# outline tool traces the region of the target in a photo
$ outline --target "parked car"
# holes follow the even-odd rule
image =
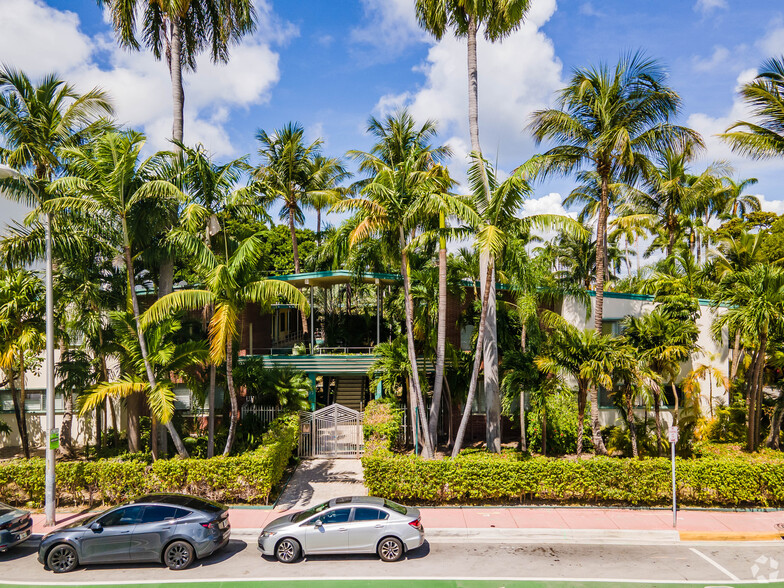
[[[376,497],[344,497],[331,500],[304,511],[277,518],[264,528],[258,540],[258,548],[264,555],[275,556],[279,562],[292,563],[303,555],[318,554],[375,553],[384,561],[393,562],[401,558],[406,551],[416,549],[424,543],[424,531],[419,510]]]
[[[47,534],[41,541],[38,556],[39,561],[55,573],[70,572],[80,564],[140,562],[160,562],[175,570],[187,568],[195,559],[208,556],[228,543],[230,532],[227,508],[220,504],[193,496],[177,494],[155,494],[142,497],[89,518],[80,520]]]
[[[21,510],[6,504],[0,502],[0,552],[4,551],[27,540],[31,536],[32,526],[32,519],[28,511]]]

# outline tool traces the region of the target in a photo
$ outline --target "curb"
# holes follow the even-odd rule
[[[695,531],[679,531],[680,541],[744,541],[782,541],[784,538],[781,533],[771,532],[773,533],[757,532],[723,532],[719,531],[715,532]]]

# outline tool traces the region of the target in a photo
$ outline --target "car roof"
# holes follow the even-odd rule
[[[341,497],[330,500],[330,507],[348,504],[363,506],[373,506],[380,507],[384,506],[384,499],[379,497],[359,496],[355,496],[351,497]]]
[[[218,503],[198,497],[183,494],[165,493],[158,493],[139,497],[131,501],[129,504],[161,504],[174,506],[178,506],[210,513],[216,513],[225,510],[224,506]]]

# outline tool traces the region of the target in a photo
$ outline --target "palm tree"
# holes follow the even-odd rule
[[[174,155],[175,175],[190,199],[181,214],[182,225],[191,232],[202,236],[208,248],[212,249],[212,240],[223,230],[218,215],[231,215],[236,217],[253,219],[266,216],[263,210],[253,202],[252,196],[247,189],[233,190],[243,174],[249,168],[244,157],[222,164],[215,164],[201,144],[194,148],[178,144],[182,152]],[[211,363],[209,367],[208,410],[208,434],[207,457],[214,456],[216,365]],[[210,322],[214,308],[209,307],[204,309],[205,322]],[[224,233],[223,240],[228,237]]]
[[[658,63],[638,53],[623,57],[613,69],[605,65],[574,72],[568,86],[560,92],[559,109],[548,109],[535,112],[528,127],[537,142],[549,140],[559,143],[542,156],[542,174],[566,174],[586,169],[597,173],[601,190],[597,224],[597,249],[602,252],[605,248],[607,222],[610,211],[610,185],[618,181],[631,186],[642,172],[653,167],[649,157],[668,146],[674,148],[689,141],[701,144],[699,136],[691,130],[672,125],[669,121],[678,111],[681,99],[676,92],[665,85],[665,73]],[[593,327],[600,333],[602,329],[605,267],[604,256],[598,255],[596,266],[596,297]]]
[[[30,451],[25,406],[27,365],[26,361],[40,352],[44,342],[44,291],[43,284],[37,276],[27,270],[13,270],[0,273],[0,368],[4,371],[9,384],[19,434],[25,458],[30,458]],[[20,386],[19,396],[16,392],[17,378]]]
[[[722,180],[722,185],[717,191],[716,197],[723,205],[723,209],[719,212],[723,218],[740,218],[748,212],[758,211],[762,208],[758,197],[753,195],[744,193],[748,186],[754,185],[759,181],[755,178],[749,178],[736,180],[730,177],[724,177]]]
[[[784,82],[784,57],[771,58],[763,64],[754,80],[743,85],[739,93],[753,115],[755,122],[739,121],[730,126],[720,137],[729,143],[734,151],[755,159],[766,159],[784,156]]]
[[[661,454],[661,426],[660,415],[661,397],[664,385],[670,384],[674,400],[673,424],[677,426],[679,411],[679,398],[674,379],[679,375],[681,363],[687,361],[696,348],[695,342],[697,331],[696,324],[692,321],[677,320],[666,315],[661,306],[657,309],[640,317],[628,316],[623,321],[624,334],[623,338],[637,353],[639,358],[656,377],[650,383],[652,389],[657,431],[657,451]]]
[[[590,392],[591,400],[590,406],[592,437],[595,451],[600,454],[606,453],[601,436],[598,407],[598,399],[594,403],[593,398],[598,396],[598,386],[612,389],[613,350],[618,342],[610,335],[600,335],[593,329],[580,330],[567,324],[563,324],[553,331],[548,342],[547,351],[542,355],[536,358],[535,363],[541,371],[552,374],[560,378],[573,378],[577,383],[578,420],[577,443],[577,454],[581,454],[583,450],[584,422],[586,405]]]
[[[748,451],[754,451],[758,448],[762,397],[763,378],[767,360],[768,344],[772,331],[784,321],[784,268],[758,263],[748,269],[728,275],[721,281],[718,294],[715,300],[717,304],[727,305],[728,309],[715,320],[716,328],[727,327],[731,330],[740,330],[745,337],[756,342],[756,349],[750,366],[746,375],[746,393],[748,428],[747,445]]]
[[[289,123],[271,135],[260,129],[256,136],[260,144],[259,153],[263,162],[255,171],[255,178],[265,206],[281,199],[282,205],[278,216],[288,224],[292,243],[295,274],[300,273],[301,263],[295,227],[304,222],[304,209],[316,207],[320,211],[328,202],[336,200],[341,194],[336,184],[349,176],[339,159],[322,157],[321,151],[322,139],[317,139],[309,145],[304,144],[304,128],[298,123]],[[310,332],[305,314],[301,317],[304,334]]]
[[[147,360],[147,349],[143,331],[139,321],[140,314],[134,265],[134,248],[137,235],[130,228],[132,224],[139,225],[140,205],[154,200],[160,203],[183,201],[185,196],[174,184],[158,178],[163,162],[159,156],[141,160],[141,152],[145,143],[144,136],[134,131],[122,132],[109,132],[94,140],[91,144],[81,147],[61,148],[59,153],[67,161],[69,176],[59,178],[51,183],[51,191],[69,196],[56,196],[46,202],[46,211],[51,212],[74,210],[100,217],[108,227],[113,227],[122,239],[121,246],[127,274],[127,284],[133,315],[137,323],[136,331],[145,365],[150,390],[157,389],[156,376],[151,364]],[[129,421],[129,450],[138,452],[139,432],[134,410]],[[165,424],[180,455],[187,456],[187,450],[170,421]]]
[[[191,258],[204,287],[172,292],[156,301],[145,313],[141,323],[142,327],[162,321],[180,311],[201,309],[209,306],[215,309],[209,324],[210,360],[215,366],[226,362],[227,386],[231,404],[230,426],[223,455],[229,455],[234,441],[239,414],[238,399],[233,380],[233,359],[234,341],[238,335],[237,324],[245,305],[252,302],[266,308],[283,296],[294,303],[303,313],[307,308],[307,302],[303,294],[289,283],[277,280],[257,280],[253,270],[263,254],[262,242],[256,234],[240,242],[232,252],[228,249],[229,243],[224,234],[226,258],[222,259],[198,237],[187,231],[176,229],[169,235],[172,243]]]
[[[108,10],[120,47],[138,51],[141,47],[137,34],[141,33],[141,42],[152,51],[157,60],[166,59],[172,83],[173,115],[172,139],[183,142],[184,106],[185,99],[182,80],[183,70],[196,71],[196,56],[208,50],[213,63],[227,63],[229,59],[229,48],[240,41],[243,36],[253,32],[256,26],[256,13],[252,0],[156,0],[97,0],[99,6]]]
[[[135,318],[128,313],[117,312],[112,314],[112,321],[118,336],[118,342],[121,348],[120,361],[124,374],[119,380],[101,382],[80,398],[80,416],[84,415],[100,406],[109,398],[126,398],[133,394],[145,395],[154,422],[170,423],[174,413],[175,398],[172,378],[188,379],[188,371],[202,365],[207,361],[208,351],[206,343],[202,341],[188,341],[177,343],[174,339],[182,324],[172,318],[153,325],[148,325],[142,339],[136,332],[137,324]],[[146,374],[147,365],[151,365],[156,377],[156,385],[152,388]],[[143,338],[149,347],[145,358],[142,353],[139,343]],[[154,435],[152,441],[154,459],[158,457]]]
[[[530,7],[530,0],[422,0],[416,0],[416,13],[419,25],[439,40],[451,29],[457,38],[465,37],[467,41],[468,111],[471,151],[478,157],[474,161],[481,173],[484,201],[489,204],[493,196],[483,157],[479,138],[478,95],[477,34],[484,25],[484,38],[491,42],[501,41],[517,30],[522,24]],[[485,362],[484,381],[488,419],[488,445],[494,450],[500,451],[500,399],[496,321],[496,304],[495,281],[494,276],[490,283],[488,331],[484,339],[483,353]],[[490,264],[490,260],[483,256],[480,261],[483,273]],[[480,278],[480,290],[485,281]]]

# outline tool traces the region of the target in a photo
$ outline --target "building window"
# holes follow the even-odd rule
[[[602,335],[611,335],[615,337],[622,335],[623,332],[621,319],[603,319],[602,326]]]
[[[671,384],[667,383],[663,388],[661,398],[664,407],[674,409],[675,403],[673,392]],[[683,407],[684,403],[684,392],[682,386],[676,384],[676,389],[678,396],[679,407]]]
[[[42,413],[46,412],[46,391],[41,389],[25,390],[25,409],[27,413]],[[5,412],[13,412],[14,408],[12,396],[10,390],[0,390],[0,411]],[[55,412],[60,413],[64,412],[64,396],[60,393],[55,393]],[[19,390],[17,390],[17,398],[19,394]]]

